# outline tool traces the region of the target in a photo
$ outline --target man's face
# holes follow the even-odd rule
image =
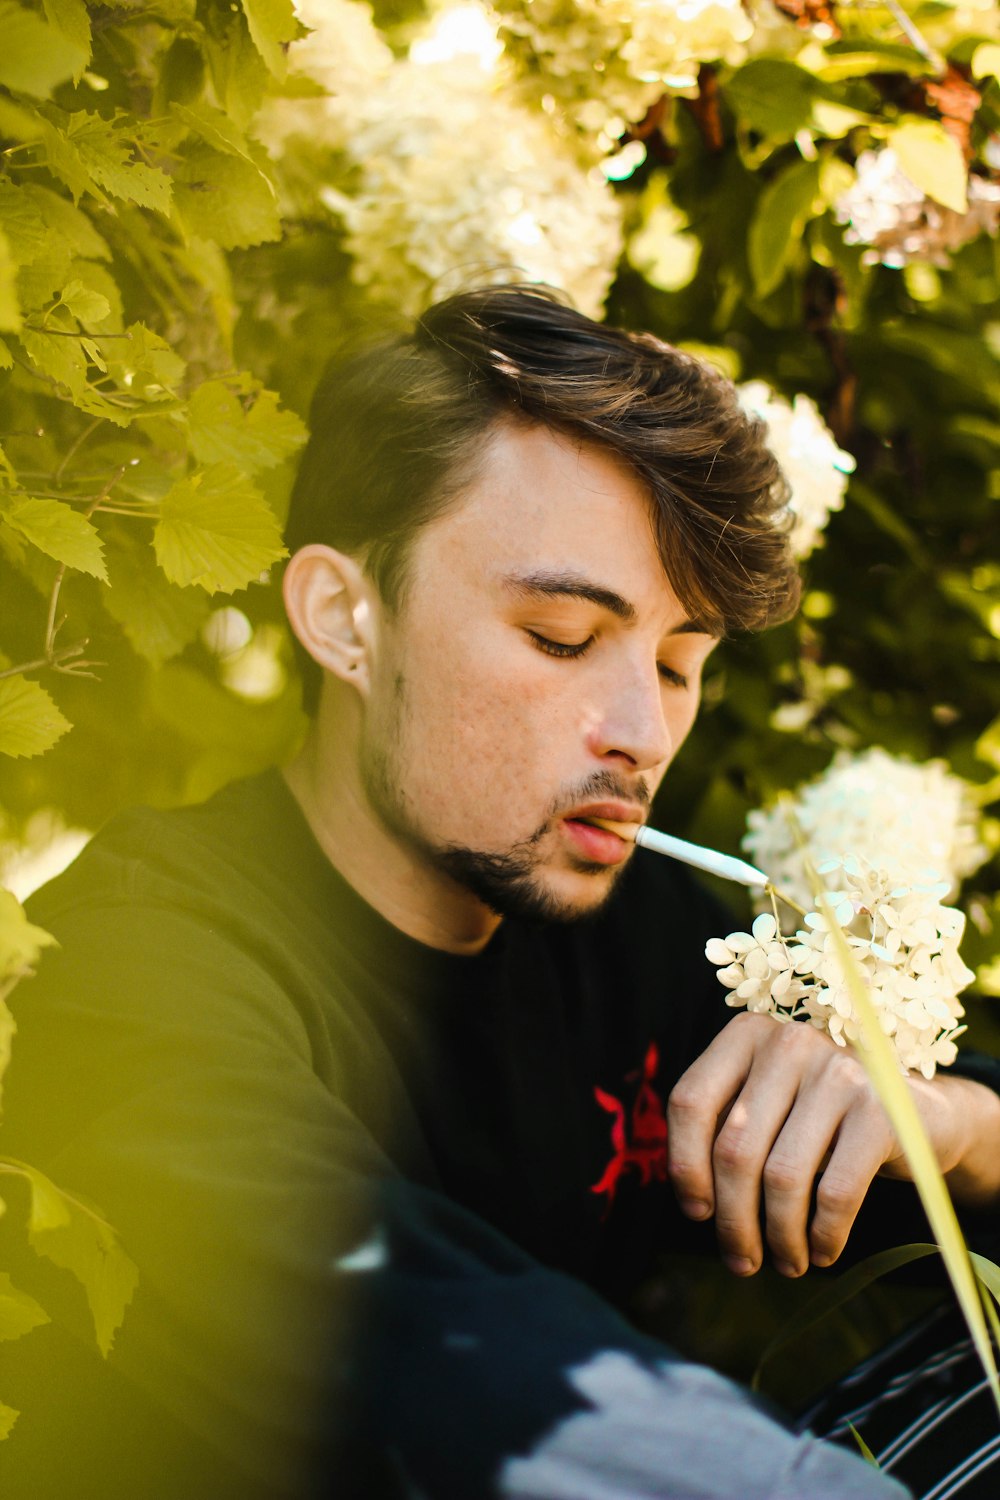
[[[382,615],[361,747],[363,784],[374,813],[419,859],[457,880],[496,912],[567,920],[601,906],[632,849],[618,838],[577,819],[589,815],[632,821],[643,818],[665,771],[690,729],[698,707],[701,669],[715,639],[687,619],[663,572],[651,530],[649,502],[639,481],[604,450],[537,426],[510,423],[498,427],[476,480],[454,507],[419,533],[410,554],[404,602],[396,616]]]

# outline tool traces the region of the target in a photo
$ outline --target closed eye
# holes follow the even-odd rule
[[[662,663],[658,663],[658,670],[661,678],[672,685],[682,688],[688,688],[688,678],[684,675]]]
[[[569,643],[554,641],[535,631],[527,630],[527,634],[537,648],[546,654],[561,658],[577,658],[583,656],[593,643],[594,639],[593,635],[587,637],[584,641],[577,643]]]

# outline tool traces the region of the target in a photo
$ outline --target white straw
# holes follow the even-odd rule
[[[641,824],[636,830],[634,840],[637,845],[674,858],[693,867],[749,887],[764,887],[769,884],[769,877],[745,861],[650,828]]]

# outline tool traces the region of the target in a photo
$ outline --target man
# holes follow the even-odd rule
[[[96,1372],[58,1333],[29,1340],[51,1389],[24,1396],[12,1496],[334,1495],[875,1497],[903,1492],[850,1455],[785,1430],[734,1386],[636,1332],[619,1312],[663,1248],[717,1242],[732,1271],[749,1276],[768,1252],[788,1276],[837,1259],[875,1173],[906,1175],[899,1149],[856,1064],[812,1030],[726,1014],[701,949],[725,919],[684,870],[640,854],[592,820],[640,821],[696,717],[701,669],[720,635],[782,618],[795,603],[774,461],[726,382],[658,342],[598,326],[536,290],[469,292],[431,309],[413,332],[336,367],[321,388],[289,518],[285,605],[306,662],[312,729],[293,764],[190,810],[117,819],[31,912],[61,943],[23,994],[8,1093],[9,1148],[102,1206],[139,1266],[140,1284],[107,1369]],[[1000,1191],[1000,1100],[982,1082],[954,1076],[913,1088],[956,1197],[982,1208]]]

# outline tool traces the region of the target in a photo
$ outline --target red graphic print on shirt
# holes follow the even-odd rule
[[[626,1113],[622,1102],[598,1087],[593,1090],[599,1106],[615,1117],[611,1127],[611,1141],[614,1153],[600,1180],[591,1186],[591,1192],[608,1194],[605,1215],[609,1211],[615,1195],[619,1179],[626,1170],[633,1168],[640,1172],[642,1187],[654,1180],[665,1181],[667,1176],[667,1125],[663,1103],[651,1083],[658,1071],[659,1059],[657,1046],[651,1042],[641,1071],[641,1081],[631,1111],[629,1132],[626,1128]],[[630,1083],[640,1075],[633,1073],[625,1079]]]

